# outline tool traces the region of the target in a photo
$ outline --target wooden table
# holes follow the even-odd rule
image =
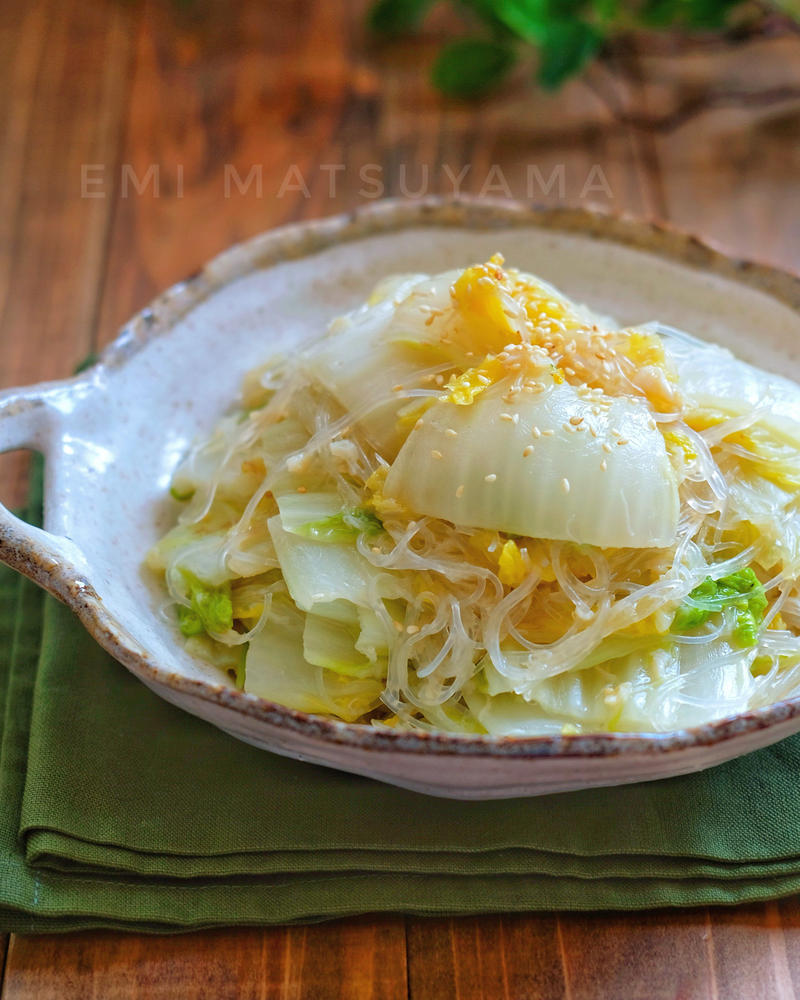
[[[119,324],[157,293],[230,243],[275,225],[353,207],[375,196],[463,191],[543,201],[592,202],[600,207],[669,220],[737,252],[796,268],[800,257],[800,36],[778,37],[730,45],[622,44],[586,77],[549,98],[517,82],[479,107],[448,103],[429,90],[425,69],[448,22],[434,21],[424,38],[383,48],[363,37],[363,4],[203,0],[4,0],[0,42],[0,382],[5,386],[65,376],[88,353],[110,340]],[[457,919],[362,918],[303,928],[221,931],[169,937],[90,933],[61,937],[10,937],[5,965],[2,1000],[157,998],[468,998],[789,998],[800,992],[800,903],[793,899],[763,906],[624,915],[543,915]],[[3,500],[14,504],[24,495],[24,460],[6,455],[0,464]]]

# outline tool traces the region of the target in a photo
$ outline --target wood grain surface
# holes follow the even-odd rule
[[[425,71],[449,22],[437,14],[422,38],[383,46],[363,35],[363,4],[299,0],[182,0],[1,0],[0,40],[0,387],[65,376],[88,351],[106,343],[129,315],[226,245],[280,223],[344,210],[380,196],[467,192],[576,203],[671,220],[732,251],[798,269],[800,259],[800,37],[755,39],[737,45],[622,43],[555,97],[532,91],[520,78],[478,107],[446,101],[430,90]],[[800,993],[800,905],[794,899],[744,908],[622,914],[508,916],[426,920],[371,916],[304,928],[218,931],[166,937],[97,933],[10,939],[5,960],[2,1000],[121,1000],[125,998],[374,998],[378,1000],[515,1000],[791,998]],[[0,496],[11,505],[24,496],[24,456],[0,458]]]

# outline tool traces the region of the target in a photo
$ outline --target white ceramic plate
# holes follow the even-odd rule
[[[6,392],[0,396],[0,451],[32,446],[46,453],[45,530],[31,528],[0,507],[0,557],[67,602],[98,641],[159,695],[244,740],[274,752],[343,769],[434,794],[457,797],[497,798],[659,778],[704,768],[800,731],[800,701],[794,700],[685,731],[660,735],[606,734],[595,736],[500,738],[380,731],[298,713],[234,690],[215,670],[185,655],[175,630],[157,614],[162,595],[140,567],[143,554],[176,516],[165,496],[173,469],[194,436],[207,433],[236,396],[243,373],[276,350],[319,336],[331,318],[361,301],[378,279],[390,272],[439,271],[468,264],[501,250],[513,265],[538,273],[580,301],[627,324],[657,319],[727,345],[745,359],[800,380],[800,280],[774,270],[727,259],[688,237],[644,224],[568,210],[536,210],[512,203],[430,201],[413,203],[381,202],[357,214],[273,231],[223,253],[194,278],[169,290],[127,325],[96,366],[73,379]]]

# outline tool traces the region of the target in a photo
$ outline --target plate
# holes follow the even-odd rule
[[[172,471],[194,437],[208,433],[236,396],[242,374],[277,350],[290,350],[321,333],[330,319],[360,302],[382,275],[405,271],[437,271],[465,266],[500,249],[511,264],[543,276],[572,297],[627,324],[657,319],[732,348],[741,358],[800,380],[800,279],[764,266],[731,259],[688,236],[649,224],[576,210],[537,209],[515,203],[432,199],[413,202],[378,202],[355,214],[277,229],[227,251],[192,278],[172,288],[131,320],[92,368],[71,379],[0,394],[0,451],[32,446],[46,455],[44,529],[33,528],[0,507],[0,557],[70,605],[96,640],[160,696],[245,741],[277,753],[437,795],[465,798],[502,798],[662,778],[705,768],[800,731],[800,700],[794,699],[683,731],[669,733],[499,737],[379,730],[300,713],[237,691],[212,668],[187,656],[172,625],[160,611],[164,596],[140,565],[145,552],[175,519],[174,503],[165,499]]]

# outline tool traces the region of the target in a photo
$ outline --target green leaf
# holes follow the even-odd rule
[[[515,54],[508,46],[498,42],[481,39],[463,39],[450,44],[441,51],[433,67],[431,76],[433,84],[449,97],[472,98],[482,95],[500,83],[510,70],[515,61]]]
[[[378,0],[369,11],[367,19],[369,28],[375,33],[389,37],[411,33],[416,29],[435,0]]]
[[[326,518],[304,524],[294,529],[294,533],[322,542],[339,543],[355,541],[361,533],[371,538],[383,531],[383,524],[375,514],[362,508],[354,508],[344,510]]]
[[[192,609],[179,604],[177,609],[180,631],[184,636],[189,637],[201,634],[205,631],[202,621],[197,613]]]
[[[566,20],[549,23],[542,38],[538,79],[543,88],[554,91],[568,78],[577,74],[601,47],[604,37],[597,28],[584,22]]]
[[[223,633],[233,628],[233,611],[229,583],[219,587],[209,586],[188,570],[182,569],[181,573],[188,588],[189,607],[178,606],[178,615],[181,632],[187,637],[199,634],[203,630],[209,633]]]
[[[687,600],[677,611],[671,628],[672,632],[682,632],[703,625],[713,613],[719,613],[727,607],[733,607],[736,612],[736,623],[733,636],[741,646],[753,646],[757,640],[762,620],[768,603],[764,589],[751,567],[735,572],[715,581],[709,576],[689,594]]]
[[[518,36],[528,41],[541,42],[551,17],[549,10],[548,0],[498,0],[493,5],[497,18]]]

